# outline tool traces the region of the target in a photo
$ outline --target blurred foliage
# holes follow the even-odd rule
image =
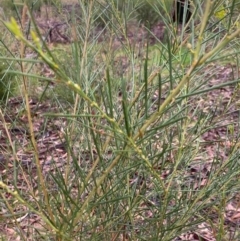
[[[136,18],[138,22],[143,24],[148,27],[150,27],[161,20],[162,18],[171,16],[172,8],[173,4],[173,0],[131,0],[133,1],[125,0],[113,0],[109,1],[96,1],[99,3],[95,5],[94,19],[96,24],[104,27],[108,22],[115,20],[117,15],[123,15],[129,19]]]
[[[16,12],[21,12],[23,6],[25,2],[25,0],[2,0],[1,2],[1,6],[3,10],[6,15],[15,15]],[[41,6],[44,4],[59,6],[61,4],[61,0],[26,0],[26,2],[31,10],[38,11],[42,10],[41,9]]]

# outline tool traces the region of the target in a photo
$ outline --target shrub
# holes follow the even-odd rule
[[[68,46],[71,51],[70,60],[65,46],[61,45],[65,55],[56,54],[32,32],[32,40],[28,40],[21,33],[14,19],[5,24],[20,42],[21,46],[28,46],[35,54],[35,58],[26,60],[23,53],[15,60],[21,64],[27,62],[33,65],[40,62],[45,64],[55,73],[54,77],[44,77],[24,67],[18,73],[18,77],[24,76],[24,83],[36,79],[41,83],[46,83],[46,88],[40,92],[43,97],[49,90],[52,96],[45,106],[38,102],[34,109],[30,106],[28,85],[24,90],[24,113],[19,120],[13,116],[14,124],[25,121],[23,130],[20,137],[20,128],[11,129],[19,135],[5,135],[10,146],[2,145],[7,157],[13,157],[11,165],[5,165],[2,179],[0,183],[2,199],[3,213],[1,217],[2,227],[6,227],[6,220],[12,217],[12,222],[7,222],[7,230],[23,240],[74,240],[148,240],[174,241],[190,232],[189,238],[221,240],[239,240],[239,230],[232,232],[232,225],[226,225],[239,217],[237,213],[240,186],[239,175],[239,124],[238,116],[239,78],[233,76],[232,69],[239,63],[238,46],[239,27],[230,13],[223,20],[232,24],[223,24],[221,31],[209,31],[209,21],[219,1],[206,1],[206,9],[202,9],[201,1],[196,1],[196,6],[202,21],[198,24],[191,20],[188,27],[190,31],[186,32],[186,27],[182,26],[177,33],[168,17],[164,21],[168,30],[166,42],[157,41],[154,45],[141,41],[137,42],[124,36],[126,25],[129,19],[117,9],[113,9],[111,28],[105,41],[98,42],[98,36],[91,37],[92,24],[91,17],[96,12],[93,5],[81,5],[84,11],[80,25],[73,22],[71,26],[76,39]],[[56,87],[61,86],[73,93],[75,103],[62,103],[56,94]],[[1,118],[6,127],[4,133],[9,134],[7,123],[0,110]],[[155,8],[160,17],[169,15],[163,4],[163,15]],[[224,21],[220,19],[213,27]],[[229,59],[228,66],[222,65]],[[43,113],[38,112],[43,105]],[[141,31],[136,27],[136,34]],[[233,60],[235,65],[229,67]]]

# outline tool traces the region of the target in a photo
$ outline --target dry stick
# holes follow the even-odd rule
[[[31,142],[34,150],[34,154],[38,175],[38,176],[40,183],[41,184],[40,189],[42,189],[45,201],[46,206],[51,220],[54,221],[52,211],[49,205],[49,201],[47,189],[45,185],[44,180],[41,169],[41,165],[40,163],[38,149],[34,133],[33,125],[32,121],[30,105],[29,106],[28,88],[27,84],[28,78],[24,75],[23,75],[24,95],[27,113],[30,135]],[[25,3],[23,8],[22,15],[22,26],[24,26],[25,25],[28,8],[26,4]],[[20,55],[22,59],[24,58],[25,48],[26,44],[22,41],[21,40],[20,47]],[[24,73],[24,67],[21,61],[21,69],[22,73]]]
[[[4,128],[7,135],[8,140],[13,153],[14,161],[15,159],[18,163],[19,161],[19,159],[16,153],[13,142],[12,143],[12,139],[7,126],[6,122],[4,118],[4,116],[0,107],[0,116],[2,120],[3,125],[3,129]]]

